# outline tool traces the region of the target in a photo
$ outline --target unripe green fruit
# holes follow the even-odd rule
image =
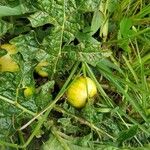
[[[76,108],[81,108],[85,106],[86,102],[88,97],[91,98],[97,94],[97,89],[95,83],[88,77],[80,77],[78,78],[71,84],[66,93],[67,97],[67,100],[70,104]]]

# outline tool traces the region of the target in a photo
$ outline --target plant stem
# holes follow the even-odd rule
[[[17,144],[13,144],[8,142],[2,141],[0,139],[0,145],[3,145],[11,147],[18,149],[18,145]]]
[[[37,114],[33,112],[24,107],[17,102],[9,99],[5,97],[0,95],[0,99],[2,99],[2,100],[11,104],[17,107],[22,110],[22,111],[27,113],[33,116],[34,116]]]
[[[23,131],[18,131],[18,133],[20,141],[21,144],[25,144],[24,138],[22,132]],[[26,150],[26,148],[23,148],[23,150]]]

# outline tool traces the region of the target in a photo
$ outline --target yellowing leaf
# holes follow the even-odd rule
[[[14,61],[8,54],[0,58],[0,72],[7,72],[5,71],[11,72],[15,72],[19,70],[19,67],[15,61],[14,63]]]
[[[3,44],[2,46],[1,44],[1,49],[5,49],[7,52],[8,53],[0,58],[0,72],[7,72],[5,71],[11,72],[15,72],[19,70],[19,67],[15,61],[11,58],[11,54],[15,54],[16,53],[16,49],[15,45],[7,44]]]
[[[5,44],[1,45],[1,48],[6,50],[8,53],[9,54],[13,54],[17,53],[15,45],[9,44]]]

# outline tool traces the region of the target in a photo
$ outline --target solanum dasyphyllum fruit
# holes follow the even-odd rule
[[[25,87],[24,91],[24,95],[25,97],[29,97],[33,95],[34,91],[34,88],[29,86]]]
[[[78,78],[73,81],[69,87],[66,93],[67,97],[67,101],[73,106],[76,108],[81,108],[85,106],[88,98],[89,96],[89,99],[93,97],[97,94],[97,89],[95,84],[93,80],[88,77],[84,77],[82,76]]]
[[[48,77],[48,72],[44,70],[43,71],[43,67],[44,67],[48,66],[48,62],[47,61],[43,61],[39,63],[35,68],[35,70],[38,74],[39,75],[42,77]]]
[[[0,58],[0,72],[15,72],[19,70],[19,66],[18,65],[13,59],[13,58],[10,56],[15,54],[17,53],[15,45],[9,44],[4,44],[0,46],[0,49],[5,49],[7,52],[7,54],[1,57]]]

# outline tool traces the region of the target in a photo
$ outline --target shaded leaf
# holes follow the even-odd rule
[[[4,34],[8,32],[7,31],[13,27],[13,24],[11,23],[7,23],[9,22],[3,21],[1,18],[0,20],[0,37],[4,35],[6,35]]]

